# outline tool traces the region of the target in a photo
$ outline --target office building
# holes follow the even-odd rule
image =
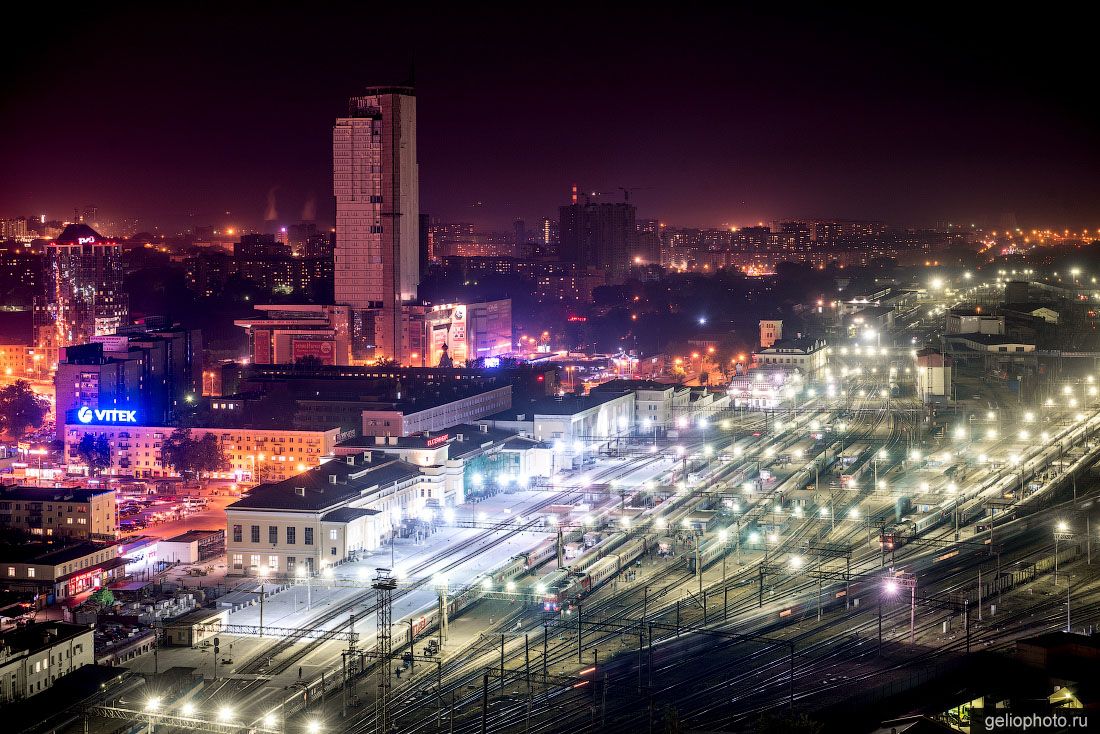
[[[118,242],[107,239],[85,224],[69,224],[56,239],[46,246],[43,296],[35,299],[34,320],[36,347],[53,349],[90,342],[95,336],[115,333],[129,321],[128,295],[123,291],[123,272],[121,246]]]
[[[17,239],[25,239],[28,235],[27,219],[24,217],[16,218],[4,218],[0,219],[0,240]]]
[[[117,537],[118,518],[114,489],[48,488],[11,486],[0,488],[0,528],[15,528],[48,538],[58,536],[104,541],[113,540]]]
[[[84,407],[94,410],[122,409],[140,411],[140,421],[153,424],[166,422],[181,404],[200,395],[202,383],[202,344],[200,331],[172,327],[148,331],[133,329],[123,333],[93,337],[91,343],[71,346],[64,349],[54,377],[58,438],[62,438],[64,416]]]
[[[425,431],[442,431],[458,424],[471,422],[510,407],[512,403],[512,387],[508,385],[481,391],[476,391],[454,396],[410,395],[396,400],[367,403],[361,406],[362,425],[361,436],[404,436]]]
[[[637,256],[637,231],[634,206],[628,202],[610,203],[588,203],[572,204],[560,207],[559,252],[561,259],[575,263],[582,268],[597,268],[606,270],[613,281],[623,279]]]
[[[0,705],[28,698],[49,689],[58,679],[84,666],[95,664],[94,636],[92,627],[48,620],[8,631],[0,639]],[[51,712],[43,711],[43,717]]]
[[[6,305],[23,305],[30,306],[33,302],[33,298],[39,295],[43,280],[44,256],[42,250],[32,250],[29,246],[15,243],[0,244],[0,297]]]
[[[255,364],[294,364],[304,361],[312,361],[322,365],[349,365],[351,357],[349,335],[350,307],[342,305],[256,305],[256,317],[236,320],[234,324],[247,330],[250,361]]]
[[[401,359],[401,304],[415,300],[419,281],[419,232],[418,169],[416,151],[416,101],[412,87],[375,87],[350,100],[348,116],[337,119],[333,132],[334,193],[336,198],[335,302],[352,307],[352,356],[354,360]]]
[[[448,355],[452,366],[464,366],[476,360],[503,356],[512,353],[512,332],[511,299],[503,299],[491,302],[467,304],[407,305],[403,307],[403,341],[402,364],[423,367],[440,366],[444,352]]]

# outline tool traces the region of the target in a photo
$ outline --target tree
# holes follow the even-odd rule
[[[163,464],[173,469],[180,474],[190,474],[198,471],[198,459],[194,441],[189,428],[177,428],[162,444],[161,451]]]
[[[206,433],[198,443],[198,451],[200,459],[200,471],[208,473],[224,471],[230,468],[230,464],[216,436],[212,433]]]
[[[0,389],[0,430],[4,431],[12,438],[18,440],[31,429],[36,429],[41,426],[50,408],[49,401],[35,394],[28,383],[22,379],[12,384]]]
[[[215,435],[207,432],[201,439],[194,439],[189,428],[177,428],[162,444],[162,462],[182,475],[193,475],[225,470],[229,468],[229,462]]]
[[[103,607],[112,607],[115,603],[115,598],[112,591],[109,588],[103,587],[92,593],[89,599]]]
[[[98,475],[101,471],[110,467],[111,463],[111,451],[109,442],[105,434],[84,434],[79,443],[76,450],[78,455],[84,462],[93,477]]]

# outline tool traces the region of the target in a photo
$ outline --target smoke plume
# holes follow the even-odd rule
[[[267,193],[267,200],[264,218],[265,222],[274,221],[278,219],[278,214],[276,204],[276,195],[277,187],[272,186]]]
[[[302,209],[301,220],[306,222],[310,222],[316,220],[316,194],[310,193],[306,200]]]

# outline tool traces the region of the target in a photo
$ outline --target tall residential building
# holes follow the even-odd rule
[[[593,267],[606,270],[613,281],[623,279],[635,257],[637,237],[634,206],[629,203],[589,203],[572,203],[560,208],[559,252],[561,259],[572,262],[583,268]]]
[[[333,132],[334,192],[336,199],[335,302],[352,307],[351,339],[353,360],[401,358],[401,304],[416,299],[419,276],[419,217],[415,95],[412,87],[370,87],[364,95],[351,98],[348,116],[337,119]]]
[[[127,324],[129,317],[128,297],[123,288],[123,272],[121,246],[118,242],[106,239],[86,224],[70,224],[46,247],[43,296],[35,300],[34,313],[35,338],[37,346],[48,350],[91,341],[92,337],[114,333]]]

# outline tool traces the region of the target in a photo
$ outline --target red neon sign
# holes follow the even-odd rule
[[[446,442],[449,438],[449,434],[442,434],[437,436],[427,439],[426,444],[427,447],[435,447],[440,445]]]

